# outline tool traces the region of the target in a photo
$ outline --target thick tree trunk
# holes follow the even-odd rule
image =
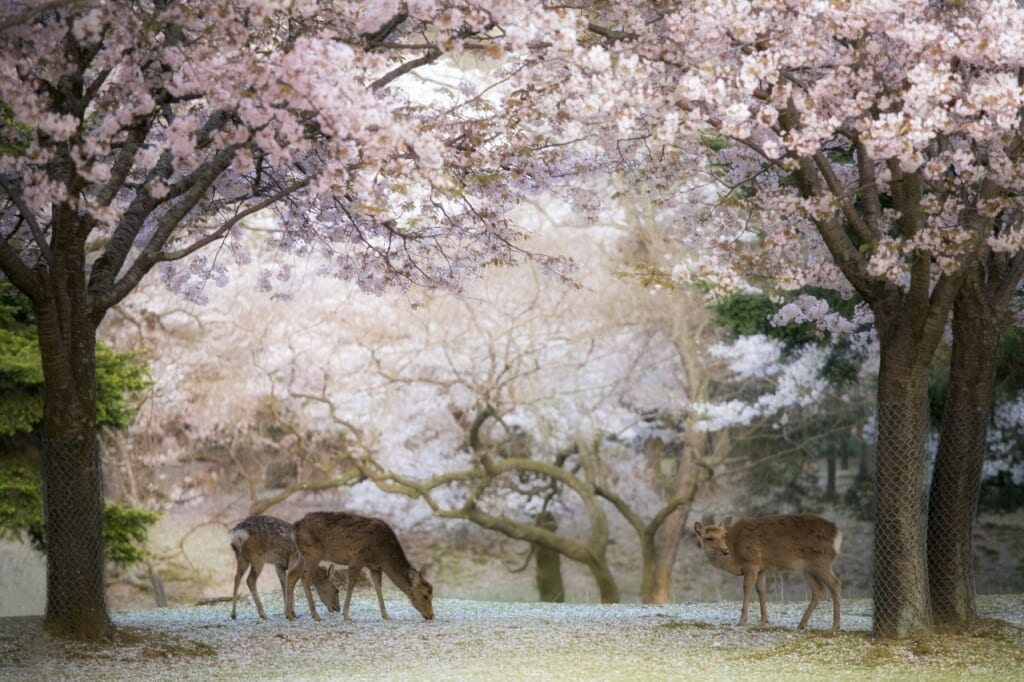
[[[666,518],[658,534],[660,540],[656,542],[655,563],[651,588],[642,595],[643,603],[652,604],[663,604],[669,601],[673,569],[678,553],[678,549],[685,532],[687,519],[689,515],[690,504],[679,508]]]
[[[540,601],[547,602],[562,603],[565,599],[565,589],[561,570],[560,553],[539,543],[533,543],[534,555],[536,563],[536,582]],[[551,532],[556,532],[558,527],[557,520],[551,512],[545,511],[537,519],[538,525]]]
[[[594,578],[598,588],[601,603],[608,604],[614,604],[619,603],[621,596],[616,582],[606,562],[603,559],[599,561],[589,562],[587,565],[591,572]]]
[[[711,470],[708,465],[707,452],[713,440],[706,432],[690,428],[686,442],[681,449],[673,485],[666,491],[669,497],[677,499],[682,497],[688,501],[665,518],[653,538],[648,539],[647,533],[641,534],[641,542],[648,542],[652,545],[643,550],[642,601],[647,604],[663,604],[669,602],[673,570],[678,553],[679,546],[686,532],[687,522],[693,501],[702,485],[710,478]],[[719,443],[715,441],[713,446],[718,447]]]
[[[916,399],[899,402],[880,402],[878,408],[878,456],[876,482],[875,539],[873,573],[874,629],[877,636],[885,638],[905,637],[928,629],[930,622],[925,556],[925,511],[924,494],[926,470],[925,441],[927,415],[925,401]]]
[[[534,523],[524,523],[503,517],[491,515],[475,507],[466,508],[441,514],[450,518],[464,518],[484,528],[499,532],[506,536],[528,541],[536,548],[543,547],[587,566],[596,581],[602,603],[618,603],[621,594],[607,562],[606,553],[608,538],[606,519],[595,500],[585,500],[592,526],[589,538],[584,543],[546,530]]]
[[[940,441],[929,499],[928,534],[928,563],[930,595],[935,625],[960,628],[970,626],[976,619],[973,573],[973,531],[993,395],[996,367],[996,355],[1000,325],[986,304],[980,290],[968,284],[962,288],[954,307],[952,352],[949,389],[943,417]]]
[[[104,498],[101,460],[96,423],[95,328],[89,319],[84,290],[84,275],[72,265],[64,268],[53,268],[49,297],[35,304],[45,385],[45,405],[41,436],[42,465],[47,555],[47,594],[46,621],[51,628],[68,636],[92,639],[103,638],[112,628],[105,600]],[[58,273],[67,275],[63,281]]]
[[[876,481],[875,536],[873,569],[874,634],[882,638],[900,638],[928,630],[931,624],[926,567],[926,504],[925,495],[927,468],[926,437],[928,424],[926,367],[914,366],[912,346],[895,344],[887,350],[883,341],[877,414],[878,430]]]
[[[102,474],[98,444],[95,439],[69,440],[44,437],[41,442],[47,557],[47,590],[46,619],[49,625],[61,633],[76,637],[98,639],[106,635],[111,625],[106,608],[103,521]]]

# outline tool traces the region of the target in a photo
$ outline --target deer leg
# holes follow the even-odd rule
[[[828,588],[830,592],[833,605],[833,620],[832,631],[835,632],[839,630],[840,626],[840,605],[841,581],[830,568],[828,574],[823,575],[819,578]]]
[[[319,621],[321,619],[316,609],[312,594],[312,587],[316,568],[319,564],[319,560],[313,562],[312,557],[306,556],[303,559],[303,565],[302,578],[304,591],[306,595],[310,613],[313,619]]]
[[[386,610],[382,594],[382,573],[380,569],[371,569],[370,571],[372,580],[375,588],[379,607],[383,619],[387,620],[390,618]]]
[[[251,593],[259,614],[262,619],[266,619],[267,617],[263,608],[258,594],[257,585],[258,578],[263,568],[263,561],[257,558],[253,561],[247,578],[246,583]]]
[[[764,626],[768,625],[768,619],[765,596],[765,571],[762,570],[758,572],[755,585],[758,596],[761,616],[760,626]]]
[[[805,628],[813,612],[819,603],[823,587],[821,580],[812,571],[806,571],[805,576],[808,584],[811,590],[811,598],[807,608],[799,624],[798,629]]]
[[[346,595],[343,610],[343,617],[345,621],[350,621],[349,610],[351,598],[355,584],[359,577],[361,572],[361,567],[356,565],[349,565],[347,576]]]
[[[301,555],[295,554],[290,558],[286,574],[286,585],[284,597],[285,601],[285,615],[288,620],[294,620],[296,616],[294,609],[294,588],[302,574],[303,565]]]
[[[280,583],[283,595],[286,586],[286,572],[285,567],[275,564],[274,567]]]
[[[746,625],[748,617],[748,610],[751,591],[757,579],[757,570],[745,569],[743,575],[743,601],[740,619],[738,625]]]
[[[234,585],[232,602],[231,619],[237,619],[236,607],[238,592],[242,577],[251,564],[236,550],[236,557],[237,563],[236,574],[234,580]]]
[[[288,609],[287,591],[286,568],[283,566],[275,564],[274,567],[279,580],[280,586],[281,584],[282,597],[284,601],[286,614]]]

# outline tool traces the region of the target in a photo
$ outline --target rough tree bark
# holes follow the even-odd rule
[[[977,619],[973,574],[973,532],[997,369],[999,339],[1008,322],[1006,305],[1020,278],[1020,261],[1001,261],[998,256],[990,256],[988,267],[970,270],[954,304],[952,328],[953,336],[949,383],[929,501],[928,530],[928,557],[929,587],[935,625],[965,629]]]
[[[58,255],[49,272],[39,276],[47,278],[47,286],[32,291],[44,377],[45,404],[41,435],[42,470],[47,548],[47,594],[46,619],[49,626],[62,633],[98,640],[108,634],[112,626],[105,602],[105,570],[103,478],[96,420],[95,322],[91,317],[86,295],[82,236],[87,232],[70,223],[56,237],[73,242],[54,252]]]
[[[536,563],[536,582],[540,601],[545,602],[561,603],[565,601],[565,591],[561,568],[561,554],[543,545],[534,543],[533,550]],[[558,527],[557,518],[549,511],[544,511],[537,516],[537,524],[550,532],[556,532]]]
[[[928,368],[941,337],[953,298],[946,288],[947,305],[939,295],[929,297],[929,278],[919,275],[906,293],[890,285],[888,292],[873,301],[880,344],[880,358],[877,417],[878,438],[877,446],[875,533],[873,572],[874,631],[881,638],[898,638],[929,630],[931,623],[926,564],[926,514],[928,402]],[[917,267],[926,273],[929,263],[919,260]]]
[[[687,500],[667,516],[654,534],[641,533],[641,542],[646,545],[650,542],[651,547],[643,552],[645,556],[650,555],[651,559],[644,562],[642,580],[641,597],[644,604],[663,604],[669,602],[672,580],[672,574],[680,543],[686,532],[687,522],[692,504],[702,485],[710,479],[712,472],[705,451],[709,446],[710,434],[696,429],[690,431],[677,464],[677,472],[673,491],[675,496]]]

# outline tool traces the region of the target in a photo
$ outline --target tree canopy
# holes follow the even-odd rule
[[[154,269],[170,288],[196,301],[249,254],[236,229],[242,220],[271,207],[277,215],[269,242],[288,253],[324,257],[324,274],[356,282],[366,291],[417,285],[455,289],[484,267],[528,256],[549,267],[563,263],[522,251],[526,231],[509,213],[525,193],[560,192],[585,216],[599,210],[607,191],[577,182],[580,175],[613,172],[647,195],[668,238],[687,246],[671,274],[730,292],[755,276],[785,291],[811,286],[863,301],[845,316],[814,296],[801,296],[777,315],[778,321],[807,321],[880,343],[878,520],[885,525],[876,552],[876,632],[886,636],[909,635],[930,623],[920,490],[926,488],[927,372],[952,314],[951,387],[937,469],[951,485],[932,489],[932,507],[948,504],[979,475],[994,369],[987,363],[1024,270],[1022,92],[1024,10],[1013,0],[801,2],[730,0],[548,4],[534,0],[499,2],[313,2],[117,0],[101,3],[6,4],[0,20],[0,271],[32,301],[46,392],[41,426],[56,493],[45,498],[75,523],[49,525],[57,546],[77,547],[51,562],[50,620],[99,633],[110,625],[94,576],[77,583],[87,538],[99,539],[101,523],[91,509],[102,484],[96,462],[97,380],[96,327]],[[418,71],[443,59],[477,71],[454,86],[412,84]],[[969,549],[971,509],[961,504],[944,534]],[[956,594],[970,594],[968,551],[957,560]],[[266,291],[291,273],[280,260],[259,279]]]

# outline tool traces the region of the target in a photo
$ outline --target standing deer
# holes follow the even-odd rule
[[[283,592],[286,588],[286,571],[290,562],[297,561],[298,553],[292,538],[292,524],[270,516],[256,515],[246,518],[229,531],[230,543],[235,554],[237,564],[232,601],[231,619],[236,619],[236,605],[240,581],[246,569],[250,569],[246,582],[261,618],[267,619],[256,588],[258,578],[265,564],[269,563],[275,567]],[[331,569],[326,569],[314,564],[313,583],[320,598],[330,611],[339,611],[339,576]],[[284,594],[286,615],[292,601]]]
[[[739,519],[734,524],[729,516],[718,526],[709,518],[705,518],[705,525],[698,521],[694,526],[699,544],[713,565],[730,573],[743,576],[743,603],[739,625],[746,625],[751,587],[756,586],[760,605],[762,626],[768,624],[764,588],[766,571],[803,571],[813,595],[799,625],[800,630],[804,628],[819,602],[823,586],[827,586],[831,594],[834,609],[832,631],[838,631],[840,626],[840,581],[831,568],[839,554],[842,535],[835,523],[809,513]]]
[[[320,619],[313,602],[310,586],[313,581],[313,567],[324,561],[348,565],[348,579],[343,614],[345,621],[350,620],[349,609],[353,588],[363,567],[369,567],[382,617],[389,620],[381,590],[382,572],[387,574],[393,583],[407,595],[413,605],[425,619],[432,619],[432,585],[409,562],[392,528],[382,520],[344,512],[314,512],[295,523],[293,536],[299,555],[295,565],[289,567],[287,596],[293,601],[286,609],[289,618],[294,618],[293,586],[301,575],[311,614],[314,619]]]

